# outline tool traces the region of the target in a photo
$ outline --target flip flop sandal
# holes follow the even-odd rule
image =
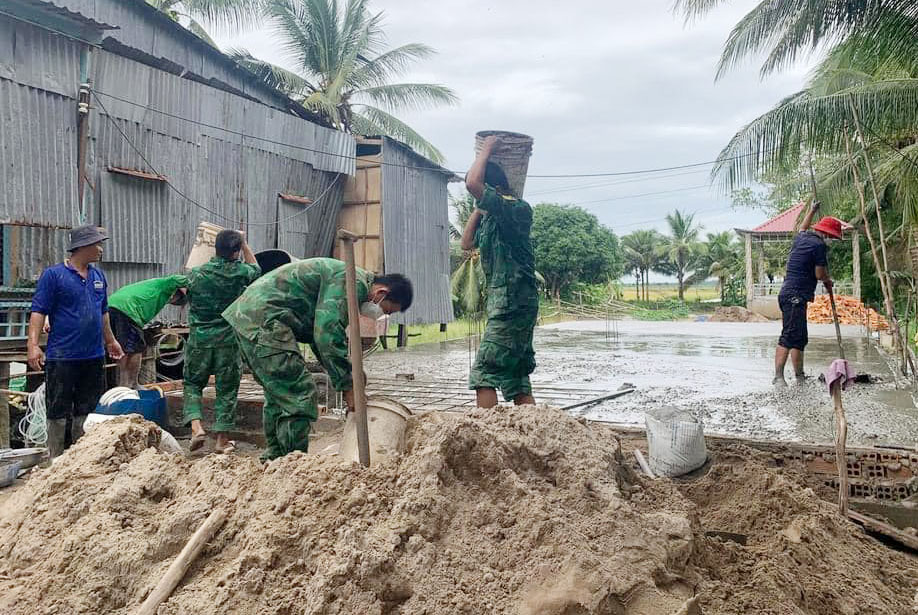
[[[189,450],[192,452],[197,450],[201,448],[206,443],[207,437],[207,433],[203,433],[192,436],[189,447]]]
[[[235,441],[230,440],[224,447],[215,449],[215,452],[219,454],[230,454],[236,452],[236,445]]]

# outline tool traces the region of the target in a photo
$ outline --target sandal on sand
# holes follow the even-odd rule
[[[236,451],[236,445],[235,441],[230,440],[224,447],[220,448],[215,448],[215,452],[219,454],[230,454]]]
[[[206,443],[207,435],[206,433],[200,433],[192,436],[189,447],[189,450],[193,452],[199,449]]]

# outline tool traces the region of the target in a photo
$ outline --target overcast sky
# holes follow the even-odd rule
[[[463,172],[472,162],[474,133],[483,129],[513,130],[534,136],[535,143],[529,174],[605,173],[665,167],[713,160],[730,137],[744,124],[802,86],[808,66],[802,65],[760,82],[756,64],[744,65],[715,84],[714,71],[720,48],[733,25],[756,1],[735,1],[701,21],[687,26],[671,10],[672,0],[609,1],[485,0],[375,0],[371,6],[386,13],[384,28],[392,46],[413,42],[430,44],[440,53],[419,65],[403,80],[440,82],[454,89],[461,100],[458,106],[400,115],[445,153],[449,168]],[[525,197],[530,203],[553,202],[580,204],[620,235],[649,226],[665,231],[664,215],[675,208],[694,213],[707,232],[760,223],[761,213],[731,210],[729,200],[708,187],[708,167],[683,171],[600,179],[528,179]],[[220,47],[243,46],[260,58],[283,65],[285,60],[268,30],[233,36],[215,36]]]

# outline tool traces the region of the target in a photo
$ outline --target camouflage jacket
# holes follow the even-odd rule
[[[534,255],[530,236],[533,216],[531,207],[525,201],[499,194],[490,186],[486,186],[482,199],[477,202],[477,207],[487,212],[476,231],[475,244],[479,249],[488,287],[486,309],[488,317],[498,317],[538,306]]]
[[[210,261],[192,269],[188,274],[188,303],[189,307],[188,320],[191,329],[189,343],[197,347],[221,347],[234,345],[234,339],[231,328],[221,315],[224,310],[241,295],[247,286],[257,279],[261,272],[258,265],[229,260],[215,256]]]
[[[332,384],[338,390],[350,390],[352,383],[346,329],[348,321],[345,280],[345,263],[331,258],[313,258],[285,265],[263,276],[249,287],[222,315],[239,335],[264,347],[298,352],[297,342],[309,344],[318,359],[326,369]],[[373,273],[357,268],[357,288],[358,302],[366,302],[374,277]]]

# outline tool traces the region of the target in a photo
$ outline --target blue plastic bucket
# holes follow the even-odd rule
[[[168,426],[168,412],[165,398],[157,391],[139,390],[139,399],[128,399],[120,400],[104,406],[97,405],[95,412],[99,414],[110,415],[138,414],[164,428]]]

